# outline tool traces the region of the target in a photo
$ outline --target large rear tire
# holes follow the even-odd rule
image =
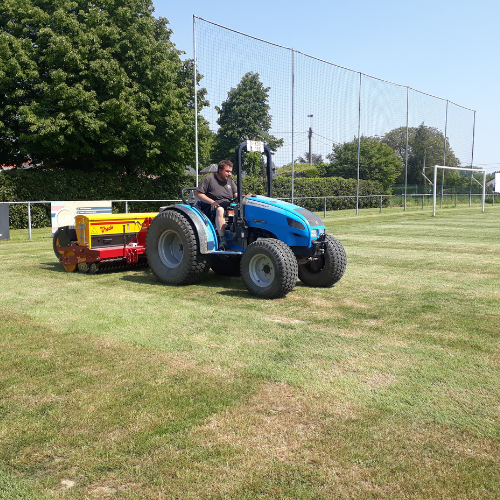
[[[305,264],[298,266],[298,278],[306,285],[312,287],[331,287],[341,279],[345,272],[347,263],[347,258],[343,245],[334,237],[327,234],[325,237],[325,252],[317,259]]]
[[[249,245],[241,260],[241,274],[245,285],[249,292],[257,297],[271,299],[284,297],[288,293],[295,287],[297,280],[298,267],[296,258],[290,248],[283,242],[275,239],[267,238],[256,241]]]
[[[240,269],[241,259],[241,255],[211,255],[211,268],[217,275],[235,277],[240,276],[241,272]]]
[[[62,239],[67,242],[69,238],[69,242],[77,242],[77,238],[76,231],[73,225],[68,227],[61,227],[56,230],[53,237],[53,250],[55,255],[58,260],[64,255],[60,250],[61,246],[60,240]],[[67,246],[66,244],[62,246]]]
[[[146,239],[146,251],[149,267],[158,280],[166,284],[177,285],[187,285],[197,282],[209,269],[209,260],[207,256],[200,253],[199,246],[193,227],[187,218],[180,212],[173,210],[167,210],[155,216],[148,229]]]

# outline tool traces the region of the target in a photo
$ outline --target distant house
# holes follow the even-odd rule
[[[11,171],[16,169],[16,167],[14,166],[6,165],[2,164],[1,166],[0,164],[0,173],[4,171]],[[30,161],[22,164],[23,165],[19,168],[25,169],[28,169],[33,168],[32,162]]]
[[[204,175],[206,174],[218,172],[218,167],[216,164],[212,164],[200,171],[199,173]]]

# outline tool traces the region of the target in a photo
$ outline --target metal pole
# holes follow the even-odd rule
[[[359,93],[358,106],[358,145],[357,168],[357,174],[356,197],[356,216],[359,212],[359,194],[360,160],[360,136],[361,114],[361,93],[362,77],[362,73],[360,73]]]
[[[309,130],[309,164],[312,165],[312,127],[310,127]]]
[[[195,154],[196,186],[198,186],[199,177],[198,168],[198,164],[199,160],[198,153],[199,146],[198,141],[198,114],[197,91],[197,61],[196,38],[196,18],[193,14],[193,38],[194,60],[194,95],[195,107],[194,111],[195,115]]]
[[[475,131],[476,111],[474,111],[473,120],[473,125],[472,142],[471,163],[471,168],[473,168],[474,149]],[[469,206],[471,206],[472,186],[473,175],[473,171],[471,171],[470,188]]]
[[[30,241],[32,238],[32,230],[31,211],[31,205],[29,201],[28,204],[28,221],[29,237]]]
[[[292,174],[291,195],[291,199],[292,205],[294,202],[294,167],[295,163],[294,154],[294,109],[295,87],[295,51],[296,50],[292,49],[292,148],[291,146],[292,154]]]
[[[380,208],[379,212],[381,213],[382,212],[382,208],[383,198],[381,194],[380,199]]]
[[[448,109],[448,105],[449,101],[447,99],[446,104],[445,124],[444,143],[443,165],[444,166],[446,166],[446,153],[447,133],[447,123]],[[445,169],[443,169],[442,176],[441,202],[440,203],[442,209],[443,204],[444,182]]]
[[[311,118],[311,122],[309,130],[309,164],[312,165],[312,124],[313,126],[312,120],[313,116],[312,114],[307,116],[310,118]]]
[[[327,202],[326,195],[324,198],[324,218],[326,218]]]
[[[125,213],[128,213],[128,200],[126,200],[125,203]]]
[[[486,171],[484,171],[483,173],[483,177],[482,196],[482,212],[486,211],[485,210],[485,199],[486,181]]]
[[[433,193],[433,216],[437,215],[436,214],[436,200],[437,180],[437,166],[434,166],[434,174]]]
[[[405,160],[405,188],[404,193],[405,191],[404,202],[404,210],[406,211],[407,189],[407,180],[408,158],[408,146],[409,124],[409,87],[407,87],[407,99],[406,122],[406,137]]]

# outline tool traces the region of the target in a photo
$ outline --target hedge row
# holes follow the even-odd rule
[[[144,199],[179,199],[182,187],[195,186],[195,176],[176,176],[166,175],[158,178],[117,176],[109,173],[96,173],[90,174],[77,171],[53,171],[20,170],[0,173],[0,201],[34,201]],[[303,197],[346,196],[356,196],[356,180],[337,178],[297,178],[294,183],[294,196],[300,205],[313,211],[322,211],[324,207],[324,199],[300,200]],[[10,229],[28,228],[27,205],[10,205]],[[43,227],[50,226],[50,205],[39,205],[31,204],[32,227]],[[291,198],[291,178],[279,176],[273,180],[273,196],[279,198]],[[243,179],[243,193],[266,194],[267,190],[265,179],[247,178]],[[361,180],[359,196],[386,194],[378,182]],[[355,207],[355,199],[327,199],[327,210],[339,210]],[[157,211],[162,202],[157,204],[136,202],[129,204],[129,211]],[[360,199],[360,208],[378,207],[380,200],[375,196]],[[115,203],[112,210],[116,212],[124,212],[124,203]]]
[[[10,172],[1,172],[0,177],[0,201],[60,201],[134,199],[179,199],[181,187],[194,183],[194,176],[172,176],[166,175],[158,178],[117,176],[109,173],[86,173],[78,171],[53,171],[18,170]],[[28,228],[28,214],[26,205],[10,205],[10,229]],[[46,227],[51,225],[50,218],[50,205],[41,205],[31,204],[32,227]],[[161,202],[155,205],[144,203],[136,203],[133,207],[133,211],[157,211]],[[124,203],[112,205],[115,212],[124,211]]]
[[[316,199],[300,199],[315,197],[348,196],[356,196],[356,180],[336,177],[329,178],[299,178],[294,180],[294,201],[299,205],[312,211],[319,212],[324,210],[324,198]],[[375,181],[360,180],[359,191],[359,196],[371,196],[367,198],[359,198],[359,208],[374,208],[379,206],[380,201],[379,194],[391,194],[384,190],[379,182]],[[273,179],[273,196],[277,198],[291,198],[292,182],[291,178],[280,176]],[[343,198],[333,199],[326,199],[326,209],[329,211],[355,208],[356,204],[355,198]],[[245,178],[243,182],[243,191],[258,194],[266,194],[267,189],[264,181]],[[386,198],[383,205],[387,204]]]

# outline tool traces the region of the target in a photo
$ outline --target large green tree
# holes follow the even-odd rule
[[[155,174],[180,171],[183,166],[193,161],[194,121],[191,68],[180,60],[178,51],[170,40],[171,31],[165,18],[154,18],[152,0],[1,0],[0,10],[0,163],[19,165],[28,159],[44,167],[87,170],[104,169],[118,172]]]
[[[259,140],[265,142],[273,152],[283,145],[283,141],[269,134],[271,127],[272,118],[269,112],[268,95],[270,88],[266,88],[260,80],[258,73],[249,72],[244,75],[236,88],[231,88],[225,101],[216,109],[219,115],[217,122],[219,127],[215,141],[213,156],[214,161],[225,159],[236,161],[236,152],[238,145],[247,140]],[[248,160],[248,168],[254,174],[259,170],[256,165],[257,161],[254,154],[250,153]]]
[[[377,181],[381,183],[385,190],[393,185],[396,179],[400,174],[403,168],[402,163],[395,152],[387,145],[381,142],[378,138],[362,136],[360,140],[360,150],[359,171],[360,179]],[[352,141],[341,144],[334,145],[332,153],[326,157],[332,162],[321,169],[322,175],[327,177],[331,176],[347,178],[357,178],[358,156],[358,139],[354,138]]]
[[[410,127],[408,130],[408,166],[407,179],[408,183],[417,184],[424,184],[424,178],[422,172],[425,158],[425,165],[428,167],[435,165],[442,165],[444,160],[444,134],[436,128],[426,126],[422,123],[419,127]],[[384,135],[381,140],[395,151],[404,165],[406,154],[406,126],[393,129]],[[446,139],[446,166],[460,166],[460,161],[455,155],[451,147],[448,139]],[[459,182],[461,177],[457,172],[449,171],[445,171],[445,182]],[[396,181],[399,183],[404,183],[404,170]],[[430,169],[425,173],[429,177]]]

